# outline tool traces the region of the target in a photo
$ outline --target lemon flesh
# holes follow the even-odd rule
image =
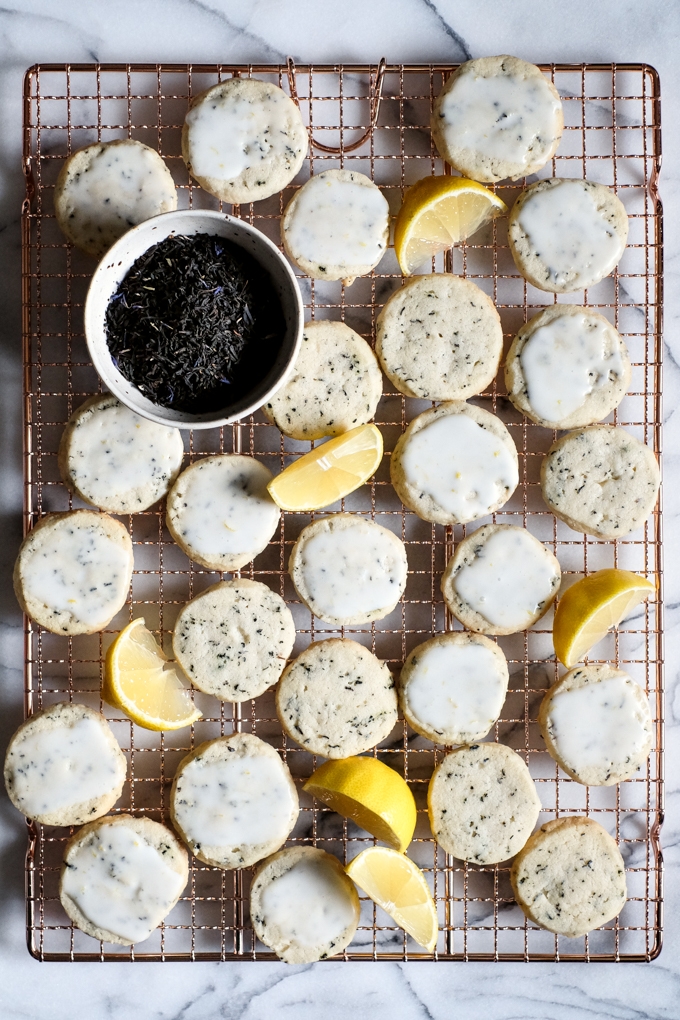
[[[305,791],[329,806],[334,811],[354,821],[362,828],[397,851],[404,852],[412,839],[416,821],[416,804],[406,781],[394,770],[377,759],[365,757],[351,757],[327,762],[314,772],[304,785]]]
[[[347,873],[358,886],[422,947],[432,952],[437,944],[438,925],[436,909],[424,874],[412,860],[394,850],[377,846],[366,849],[350,862],[346,869]]]
[[[118,636],[107,652],[103,697],[112,706],[120,709],[137,724],[150,730],[174,730],[190,725],[203,715],[194,705],[180,678],[179,669],[169,661],[151,633],[146,629],[144,618],[136,618]]]
[[[364,483],[374,474],[381,461],[383,453],[383,441],[381,431],[373,424],[366,424],[351,430],[322,444],[287,467],[268,484],[269,494],[281,509],[292,511],[313,511],[330,505],[347,495]]]
[[[639,603],[655,592],[656,586],[652,581],[629,571],[611,568],[598,571],[577,582],[562,595],[555,615],[553,627],[553,642],[557,657],[567,668],[571,668],[583,658],[597,642],[601,640],[612,627],[616,627]]]
[[[465,240],[494,218],[507,214],[507,207],[499,197],[479,183],[464,178],[445,176],[423,178],[408,189],[396,221],[394,239],[395,252],[403,274],[408,275],[433,256]]]

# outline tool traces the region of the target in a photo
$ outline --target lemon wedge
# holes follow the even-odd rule
[[[377,759],[368,757],[351,757],[346,759],[330,760],[316,770],[304,785],[305,791],[329,806],[334,811],[356,822],[360,827],[399,852],[404,852],[412,839],[416,821],[416,804],[406,781],[394,770]]]
[[[438,924],[436,909],[424,874],[411,859],[391,849],[375,846],[363,851],[347,865],[346,872],[358,886],[422,947],[432,952],[437,944]]]
[[[410,275],[419,266],[436,254],[465,240],[494,218],[507,214],[507,207],[499,197],[479,183],[465,178],[446,176],[430,176],[419,181],[408,189],[396,220],[394,239],[395,252],[403,275]]]
[[[553,627],[553,642],[557,657],[567,668],[571,668],[584,657],[591,648],[604,637],[609,629],[616,626],[630,613],[632,609],[657,590],[655,584],[642,576],[625,570],[611,568],[598,571],[578,581],[561,596],[555,615]]]
[[[381,431],[374,424],[365,424],[327,441],[287,467],[268,484],[270,495],[280,508],[291,511],[312,511],[331,505],[356,489],[374,474],[381,461],[383,453],[383,441]]]
[[[151,633],[146,627],[144,618],[136,618],[116,638],[107,653],[103,697],[109,704],[120,709],[137,724],[150,730],[175,730],[190,725],[203,715],[194,705],[180,678],[179,668],[169,661]]]

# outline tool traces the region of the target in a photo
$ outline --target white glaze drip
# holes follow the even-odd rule
[[[70,179],[68,185],[69,200],[73,207],[76,223],[121,224],[121,230],[139,223],[159,213],[175,209],[177,202],[176,191],[171,177],[156,152],[138,144],[110,145],[99,151],[90,162],[88,168]]]
[[[302,947],[313,947],[327,944],[337,937],[354,921],[355,915],[354,905],[347,888],[340,875],[322,860],[302,860],[265,887],[262,896],[262,907],[266,925],[274,925],[293,943]]]

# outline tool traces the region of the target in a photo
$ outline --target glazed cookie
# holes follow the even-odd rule
[[[432,831],[439,845],[448,853],[460,859],[481,865],[493,864],[511,858],[525,845],[537,821],[541,806],[535,785],[524,762],[516,752],[503,744],[484,743],[461,747],[448,754],[433,773],[428,790],[428,810]]]
[[[76,510],[49,514],[39,520],[23,541],[14,568],[14,590],[22,610],[42,627],[54,633],[70,635],[95,633],[105,628],[125,603],[131,581],[133,566],[133,551],[132,542],[126,528],[118,521],[104,513],[88,510]]]
[[[294,587],[305,605],[321,620],[339,625],[359,624],[381,619],[393,611],[406,587],[408,565],[405,547],[401,540],[389,530],[367,519],[351,514],[336,514],[329,517],[318,519],[303,529],[292,550],[288,567]]]
[[[462,64],[448,79],[435,102],[432,117],[432,134],[438,150],[444,159],[466,176],[481,182],[493,182],[507,178],[516,180],[534,173],[543,167],[554,154],[559,144],[564,124],[561,102],[557,90],[535,65],[507,55],[472,60]]]
[[[188,880],[188,855],[169,828],[148,818],[118,815],[87,823],[66,843],[59,887],[61,903],[68,916],[79,929],[96,939],[121,945],[131,945],[145,940],[165,918],[177,902]]]
[[[626,346],[618,332],[604,316],[582,306],[555,304],[539,312],[520,329],[509,350],[505,365],[505,381],[509,398],[517,409],[539,425],[554,429],[572,429],[600,422],[622,401],[630,383],[631,367]]]
[[[121,795],[127,771],[127,762],[106,720],[100,713],[80,704],[61,702],[34,714],[21,725],[10,740],[5,759],[4,776],[7,792],[14,806],[29,818],[46,825],[80,825],[103,815],[110,810]]]
[[[392,483],[402,502],[424,520],[444,524],[463,524],[483,517],[499,509],[508,501],[519,481],[517,451],[507,428],[499,418],[482,408],[460,401],[451,401],[421,413],[410,424],[397,443],[391,458],[390,470]]]
[[[295,639],[295,626],[292,615],[283,599],[265,584],[244,578],[217,583],[203,591],[182,608],[176,621],[173,634],[173,652],[176,660],[196,688],[221,700],[239,703],[257,697],[277,682],[292,650]]]
[[[570,937],[582,936],[617,916],[625,904],[627,896],[624,862],[614,839],[596,822],[586,817],[570,817],[556,818],[546,823],[532,835],[513,862],[510,878],[516,900],[527,917],[536,924],[552,932]]]
[[[368,274],[380,261],[385,253],[389,237],[389,209],[387,201],[378,187],[364,174],[342,169],[331,169],[312,176],[295,195],[286,208],[281,225],[284,248],[289,257],[302,272],[313,278],[328,280],[342,280],[347,287],[358,277]]]
[[[442,576],[441,589],[448,608],[465,627],[482,634],[507,635],[527,629],[545,614],[554,600],[560,587],[561,575],[560,565],[554,555],[526,529],[510,525],[488,524],[468,535],[459,543]]]
[[[247,203],[264,199],[280,191],[293,180],[300,169],[308,151],[308,135],[298,107],[281,89],[270,83],[250,78],[230,78],[193,98],[182,130],[182,156],[190,173],[206,191],[225,202],[234,203]]]
[[[267,491],[267,484],[273,477],[268,468],[253,457],[234,454],[209,456],[194,462],[181,473],[168,494],[166,521],[170,534],[190,559],[209,569],[223,571],[232,571],[240,568],[264,550],[277,529],[281,512]]]
[[[236,733],[203,743],[180,762],[171,788],[170,811],[173,824],[194,855],[207,864],[224,869],[248,867],[281,847],[294,827],[299,811],[297,791],[287,767],[273,747],[250,733]]]
[[[508,666],[504,654],[497,644],[482,635],[448,631],[424,642],[411,651],[402,669],[399,681],[399,699],[405,719],[415,731],[438,744],[461,744],[480,739],[486,735],[499,717],[508,688]]]
[[[78,150],[70,155],[62,167],[55,187],[54,202],[56,218],[61,229],[70,242],[87,253],[99,258],[130,228],[154,216],[177,209],[177,194],[171,174],[159,153],[136,140],[122,139],[109,142],[99,142]]]
[[[568,433],[552,445],[541,465],[541,486],[544,499],[554,514],[576,531],[583,532],[606,539],[620,538],[642,526],[656,504],[660,481],[659,469],[653,451],[621,428],[603,425],[599,425]]]
[[[606,786],[631,778],[646,760],[652,745],[652,718],[645,692],[624,672],[605,664],[580,666],[571,670],[546,692],[539,711],[538,722],[549,753],[572,779],[585,785]]]
[[[550,178],[533,184],[519,195],[510,212],[508,230],[509,245],[517,270],[532,284],[540,290],[556,293],[570,292],[590,287],[611,273],[622,257],[628,236],[628,219],[624,206],[612,190],[600,184],[585,180]]]
[[[277,690],[277,714],[286,733],[304,749],[327,758],[343,758],[362,753],[387,737],[397,721],[397,699],[392,676],[386,664],[379,661],[368,649],[350,639],[330,639],[313,643],[286,667]]]
[[[382,376],[375,356],[367,342],[344,323],[326,320],[305,323],[302,341],[293,372],[284,386],[273,395],[263,409],[267,418],[289,437],[300,440],[313,440],[328,436],[335,436],[370,421],[374,415],[382,393]]]
[[[294,964],[315,962],[341,953],[351,941],[358,926],[360,911],[359,899],[355,887],[336,858],[320,849],[297,845],[280,851],[267,860],[256,870],[251,887],[250,913],[254,931],[258,939],[271,949],[285,962]]]
[[[503,347],[503,333],[499,315],[491,299],[471,281],[449,274],[430,274],[413,278],[392,294],[379,315],[376,328],[376,352],[386,375],[400,392],[408,396],[436,400],[462,400],[481,392],[489,386],[497,374]]]

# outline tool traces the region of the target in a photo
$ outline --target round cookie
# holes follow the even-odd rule
[[[428,810],[432,831],[439,845],[448,853],[460,859],[481,865],[493,864],[511,858],[525,845],[537,821],[541,806],[535,785],[524,762],[516,752],[503,744],[484,743],[461,747],[448,754],[435,770],[428,786]]]
[[[432,116],[432,135],[438,150],[444,159],[466,176],[481,182],[493,182],[508,178],[516,180],[534,173],[543,167],[554,154],[558,146],[564,125],[562,108],[558,92],[537,66],[512,56],[503,55],[476,59],[464,63],[449,77],[434,104]]]
[[[89,145],[71,154],[62,167],[55,186],[54,203],[56,218],[61,230],[72,244],[89,254],[99,258],[130,228],[154,216],[177,209],[177,194],[171,173],[158,152],[136,140],[122,139]]]
[[[10,740],[5,757],[4,771],[5,787],[14,806],[26,816],[45,825],[80,825],[103,815],[110,810],[121,795],[127,771],[127,762],[104,716],[82,704],[62,702],[34,714],[19,727]]]
[[[300,440],[315,440],[327,436],[335,436],[367,422],[373,418],[382,393],[382,376],[375,356],[367,342],[344,323],[327,320],[306,322],[300,348],[292,374],[282,388],[277,391],[262,408],[267,418],[289,437]]]
[[[264,550],[278,527],[280,511],[267,491],[267,485],[273,476],[267,467],[253,457],[226,453],[201,459],[189,465],[176,480],[167,497],[166,524],[173,538],[190,559],[209,569],[221,571],[232,571],[240,568]]]
[[[557,440],[551,447],[541,464],[541,486],[544,500],[555,515],[575,530],[606,539],[620,538],[642,526],[656,504],[660,481],[659,469],[653,451],[620,427],[598,425],[571,432]]]
[[[84,826],[66,843],[60,879],[60,899],[65,912],[79,929],[96,939],[121,945],[131,945],[145,940],[164,919],[177,902],[188,881],[188,855],[169,828],[148,818],[123,814],[97,820]]]
[[[605,317],[590,309],[575,305],[555,304],[534,315],[519,331],[510,348],[505,362],[505,381],[509,398],[517,409],[539,425],[554,429],[572,429],[600,422],[621,402],[630,384],[631,367],[626,345],[617,331]]]
[[[313,278],[332,281],[341,280],[348,287],[356,277],[366,275],[380,262],[387,248],[389,237],[389,206],[380,189],[366,175],[343,169],[331,169],[312,176],[296,193],[288,205],[281,222],[282,240],[287,255],[302,272]]]
[[[283,599],[265,584],[245,578],[216,583],[202,592],[181,609],[176,621],[172,639],[174,656],[194,687],[221,700],[239,703],[257,697],[277,682],[292,651],[295,639],[295,626],[292,615]]]
[[[618,915],[625,904],[627,896],[624,862],[614,839],[596,822],[585,816],[560,817],[546,823],[532,835],[513,862],[510,878],[516,901],[528,918],[539,926],[557,934],[573,937],[584,935]]]
[[[13,579],[15,593],[22,610],[38,624],[53,633],[70,635],[95,633],[104,629],[123,606],[127,598],[133,570],[133,549],[130,535],[121,523],[104,513],[88,510],[75,510],[48,514],[39,520],[23,541],[15,564]]]
[[[299,813],[298,795],[289,770],[274,748],[253,734],[234,733],[202,744],[180,762],[172,784],[170,799],[170,813],[173,824],[194,855],[206,864],[225,869],[248,867],[281,847],[294,827]]]
[[[438,401],[462,400],[486,390],[497,374],[503,347],[503,333],[499,315],[491,299],[471,281],[444,273],[414,277],[391,295],[378,317],[376,329],[376,351],[384,372],[399,391],[408,396]]]
[[[484,636],[457,631],[440,634],[414,648],[405,661],[399,680],[399,700],[405,719],[415,731],[436,743],[451,745],[467,743],[484,737],[498,719],[506,696],[509,676],[507,661],[499,646]]]
[[[350,639],[330,639],[313,643],[286,667],[276,693],[277,714],[285,732],[304,749],[327,758],[343,758],[362,753],[387,737],[397,721],[397,699],[393,678],[387,666],[361,645]]]
[[[61,476],[68,488],[86,502],[110,513],[132,513],[145,510],[164,497],[180,472],[184,451],[181,432],[177,429],[155,424],[134,413],[113,396],[100,394],[89,398],[73,413],[64,430],[59,447],[58,464]]]
[[[344,950],[354,936],[360,918],[360,903],[355,887],[336,858],[320,849],[304,846],[282,849],[260,865],[253,878],[250,896],[250,914],[255,936],[289,964],[310,963],[336,955]]]
[[[482,634],[509,635],[529,628],[548,611],[560,588],[561,570],[556,557],[526,529],[510,525],[483,525],[460,541],[447,565],[441,580],[441,589],[448,608],[465,627]]]
[[[279,192],[291,182],[301,168],[308,150],[308,135],[298,107],[281,89],[270,83],[251,78],[232,78],[210,88],[192,99],[182,130],[182,156],[191,175],[206,191],[225,202],[240,203],[259,201]]]
[[[460,401],[450,401],[421,413],[409,425],[397,443],[391,458],[390,469],[392,483],[402,503],[424,520],[444,524],[463,524],[483,517],[499,509],[508,501],[519,481],[517,451],[507,428],[499,418],[482,408]]]
[[[612,190],[600,184],[585,180],[551,178],[536,182],[518,196],[509,214],[508,233],[509,246],[516,266],[523,277],[540,290],[556,293],[570,292],[590,287],[611,273],[622,257],[628,236],[628,219],[624,206]]]
[[[652,718],[645,692],[626,673],[607,664],[595,664],[573,668],[545,693],[539,712],[538,722],[549,753],[571,778],[584,785],[609,786],[633,777],[646,760],[652,745]]]
[[[302,530],[291,552],[288,569],[296,591],[305,605],[320,619],[340,626],[363,623],[384,618],[396,607],[406,587],[408,566],[404,543],[389,530],[368,519],[351,514],[336,514],[316,520]]]

